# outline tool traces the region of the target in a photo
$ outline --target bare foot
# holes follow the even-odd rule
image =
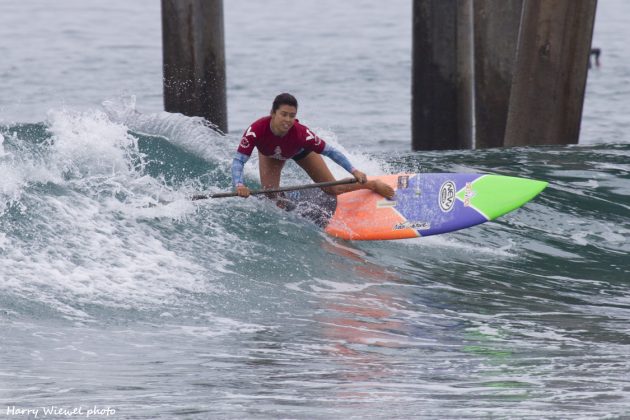
[[[369,182],[370,183],[369,188],[374,192],[388,199],[392,199],[394,197],[395,193],[394,189],[387,184],[382,181],[378,180],[374,180]]]

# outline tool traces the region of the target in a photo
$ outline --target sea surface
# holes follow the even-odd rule
[[[0,419],[69,418],[149,419],[270,418],[322,419],[341,418],[570,418],[575,419],[630,418],[630,46],[630,1],[600,0],[593,44],[602,49],[601,66],[590,71],[579,145],[570,146],[413,153],[410,148],[411,1],[224,1],[225,15],[229,132],[221,136],[201,119],[162,112],[160,5],[158,1],[1,0],[0,13]],[[246,125],[269,111],[271,99],[281,91],[293,92],[300,101],[299,117],[370,175],[403,172],[485,172],[547,180],[550,186],[529,204],[493,222],[446,235],[402,241],[354,242],[329,238],[316,226],[263,200],[227,198],[191,202],[191,194],[229,191],[231,156]],[[309,181],[291,161],[283,178],[284,185]],[[257,158],[246,164],[245,181],[257,187]],[[337,177],[347,175],[330,163]]]

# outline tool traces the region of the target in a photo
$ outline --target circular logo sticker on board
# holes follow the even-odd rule
[[[456,194],[456,187],[454,181],[446,181],[441,186],[438,199],[440,208],[443,212],[447,212],[451,211],[454,206],[455,202]]]

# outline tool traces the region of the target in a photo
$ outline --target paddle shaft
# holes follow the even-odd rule
[[[319,188],[340,185],[356,183],[358,181],[354,178],[347,178],[342,180],[308,184],[275,188],[276,189],[256,190],[250,191],[250,195],[257,195],[271,193],[283,192],[307,189],[312,188]],[[238,192],[232,192],[228,193],[219,193],[208,195],[202,194],[193,196],[192,201],[213,198],[221,198],[234,197],[238,196]]]

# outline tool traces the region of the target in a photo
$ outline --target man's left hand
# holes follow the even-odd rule
[[[355,178],[360,184],[364,184],[367,182],[367,178],[366,174],[358,170],[354,170],[352,173]]]

